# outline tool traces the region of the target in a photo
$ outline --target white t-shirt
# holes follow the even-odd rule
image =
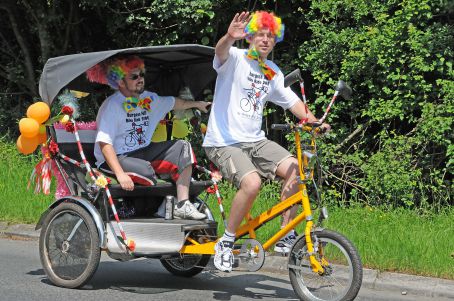
[[[215,93],[203,146],[208,147],[219,147],[241,142],[253,142],[265,139],[265,133],[261,130],[264,106],[268,100],[286,109],[292,107],[300,98],[289,88],[284,88],[284,75],[272,61],[266,60],[266,64],[272,68],[276,73],[272,80],[268,81],[261,71],[257,61],[246,58],[247,50],[230,47],[228,59],[221,65],[216,55],[212,64],[218,74],[215,89]]]
[[[98,142],[102,142],[113,145],[115,152],[119,155],[145,147],[149,145],[153,134],[159,122],[174,106],[175,102],[175,98],[171,96],[163,97],[157,95],[156,93],[145,91],[140,95],[139,99],[143,99],[149,96],[152,100],[150,106],[151,110],[149,111],[138,106],[134,110],[127,113],[124,108],[123,103],[127,100],[121,92],[117,91],[103,102],[98,112],[96,120],[98,129],[96,139],[94,154],[97,160],[96,165],[99,167],[105,160]]]

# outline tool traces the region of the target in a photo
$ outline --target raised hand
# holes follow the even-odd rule
[[[244,31],[245,28],[252,17],[249,12],[242,12],[240,13],[236,13],[231,23],[230,24],[227,32],[230,37],[236,40],[238,40],[242,39],[246,37],[246,33]]]

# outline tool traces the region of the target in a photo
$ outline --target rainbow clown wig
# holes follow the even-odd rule
[[[143,60],[136,56],[128,56],[126,57],[119,57],[107,60],[97,64],[89,69],[86,73],[88,80],[92,82],[96,82],[102,84],[108,84],[112,89],[118,90],[118,81],[124,78],[131,70],[138,69],[144,71],[144,64]]]
[[[245,29],[245,33],[247,34],[246,39],[249,43],[251,41],[252,37],[257,31],[261,29],[268,28],[271,32],[271,33],[275,35],[276,43],[283,41],[285,27],[280,18],[276,16],[272,13],[270,13],[263,11],[257,11],[252,14],[252,17]]]

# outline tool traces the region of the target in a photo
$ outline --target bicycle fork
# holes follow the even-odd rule
[[[309,199],[305,182],[306,176],[303,166],[304,164],[302,155],[300,133],[295,131],[295,140],[298,162],[300,178],[299,183],[299,190],[301,194],[302,206],[305,213],[306,224],[305,229],[305,237],[307,249],[309,255],[309,259],[311,266],[313,272],[321,275],[325,272],[323,267],[320,263],[316,258],[314,254],[314,247],[311,234],[313,223],[312,211],[311,211]]]

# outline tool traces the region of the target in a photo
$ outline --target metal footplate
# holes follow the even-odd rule
[[[152,255],[178,253],[182,247],[185,241],[185,231],[208,229],[216,227],[216,223],[209,221],[184,220],[180,219],[166,220],[162,218],[155,218],[153,219],[131,219],[122,221],[123,228],[128,238],[134,240],[136,244],[134,252],[141,255]],[[110,252],[117,253],[122,253],[126,252],[125,247],[118,238],[120,234],[117,223],[113,222],[106,223],[107,235],[107,248]]]

